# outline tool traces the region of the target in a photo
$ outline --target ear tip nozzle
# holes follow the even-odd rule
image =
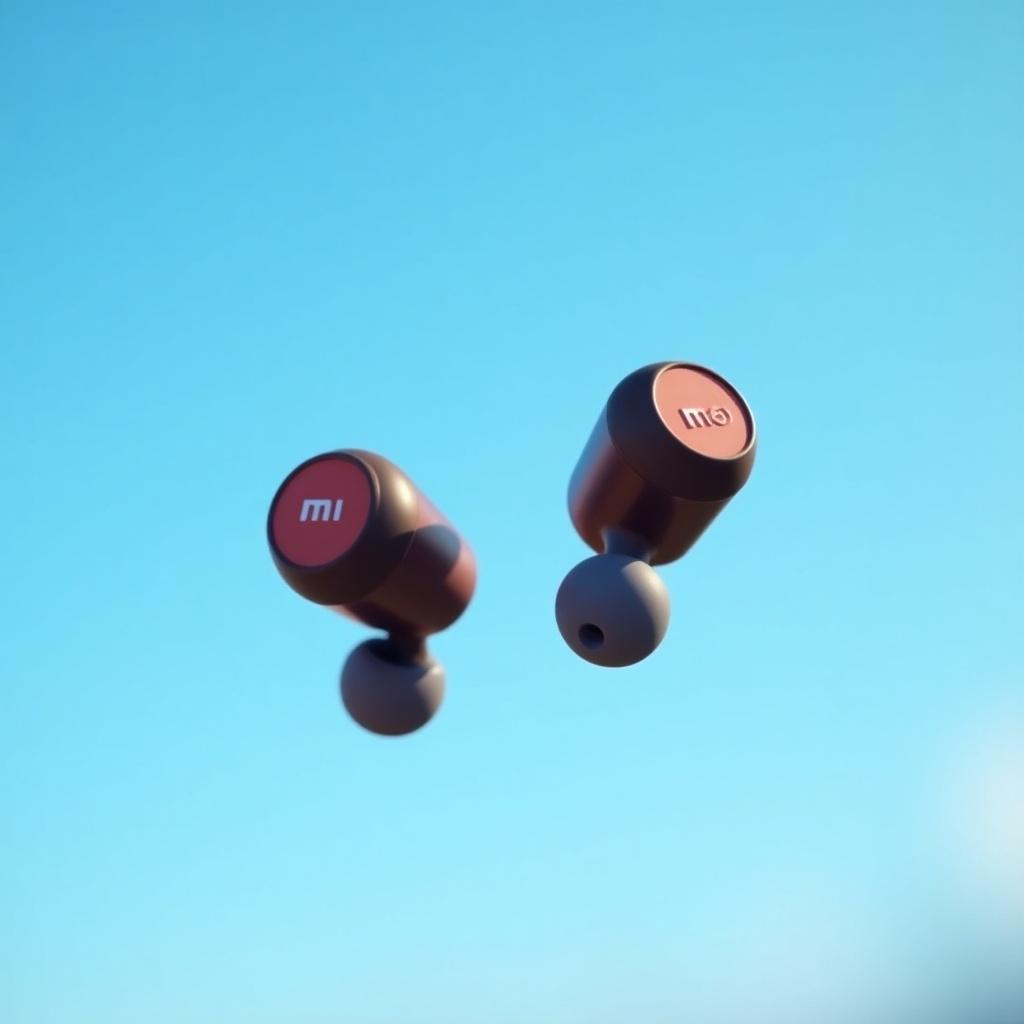
[[[568,646],[585,661],[607,667],[622,667],[642,661],[658,647],[666,632],[670,615],[670,602],[667,589],[657,574],[646,562],[623,555],[594,555],[578,565],[564,579],[557,594],[555,612],[559,629]]]
[[[399,736],[413,732],[431,720],[442,702],[445,688],[444,668],[432,658],[417,662],[398,658],[385,640],[372,639],[357,646],[350,654],[341,671],[340,688],[343,705],[354,720],[365,729],[378,735]]]

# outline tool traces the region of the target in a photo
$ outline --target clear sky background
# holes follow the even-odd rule
[[[1024,495],[1020,401],[1024,380],[1024,8],[1018,3],[57,4],[0,2],[0,352],[2,356],[0,552],[0,1018],[8,1024],[138,1023],[573,1024],[631,1021],[1018,1024],[1024,1013]],[[610,388],[631,369],[664,358],[708,363],[743,390],[758,418],[761,445],[752,480],[687,558],[662,570],[675,604],[668,638],[647,662],[618,672],[583,664],[562,644],[552,616],[559,580],[587,552],[564,511],[567,479]],[[448,671],[448,699],[430,727],[400,742],[366,735],[339,708],[336,671],[366,630],[297,598],[274,573],[264,541],[265,510],[280,479],[304,457],[342,445],[372,448],[399,462],[468,537],[480,559],[480,587],[467,615],[432,644]]]

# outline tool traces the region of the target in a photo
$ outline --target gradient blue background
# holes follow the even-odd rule
[[[0,4],[0,344],[2,348],[0,1016],[7,1024],[54,1022],[504,1022],[940,1020],[1020,1024],[1024,947],[1022,395],[1024,376],[1024,11],[1020,4],[36,4]],[[635,366],[672,357],[709,363],[738,385],[757,413],[762,443],[751,483],[687,558],[663,570],[675,602],[669,637],[646,663],[613,673],[574,659],[553,626],[553,595],[563,574],[587,553],[564,513],[566,480],[610,387]],[[264,511],[281,477],[306,456],[336,446],[369,446],[399,462],[473,542],[482,570],[475,604],[433,647],[448,668],[449,697],[431,727],[402,742],[360,732],[339,709],[335,672],[363,630],[300,600],[274,574],[264,543]]]

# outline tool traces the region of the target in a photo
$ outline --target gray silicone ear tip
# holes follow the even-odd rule
[[[429,661],[423,664],[395,660],[385,641],[376,639],[362,643],[353,650],[342,668],[340,684],[342,702],[353,719],[369,731],[380,735],[397,736],[413,732],[431,719],[442,702],[445,686],[444,670],[436,661]]]
[[[639,662],[653,652],[664,637],[670,617],[670,599],[667,589],[656,572],[646,562],[624,555],[605,554],[591,557],[578,565],[566,576],[557,593],[555,612],[559,629],[569,648],[588,662],[607,667],[621,667]]]

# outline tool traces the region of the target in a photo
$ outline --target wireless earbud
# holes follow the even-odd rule
[[[302,597],[387,632],[387,637],[368,640],[353,650],[340,673],[343,705],[360,725],[380,735],[402,735],[413,731],[431,719],[444,697],[444,669],[426,652],[425,637],[452,624],[468,606],[476,583],[476,562],[468,545],[401,469],[383,457],[367,451],[348,449],[321,454],[301,464],[282,482],[270,506],[267,530],[273,562],[286,582]]]
[[[560,632],[571,649],[587,661],[609,668],[634,664],[653,652],[666,634],[671,605],[665,585],[651,567],[676,560],[688,550],[749,477],[755,456],[756,434],[753,416],[740,394],[720,376],[695,364],[668,362],[643,367],[626,377],[613,391],[574,470],[569,487],[569,513],[577,532],[598,554],[577,565],[565,578],[556,596],[556,618]]]

